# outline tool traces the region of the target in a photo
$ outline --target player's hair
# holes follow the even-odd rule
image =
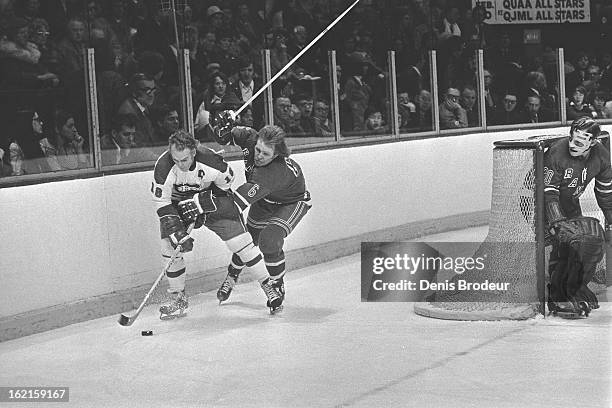
[[[274,153],[282,157],[289,157],[291,153],[289,148],[286,143],[285,136],[285,131],[278,126],[272,125],[267,125],[262,128],[258,133],[258,138],[266,145],[274,148]]]
[[[185,130],[180,129],[169,136],[169,146],[175,146],[176,150],[181,151],[187,148],[194,151],[197,147],[198,142],[195,137]]]
[[[597,138],[601,131],[600,125],[593,119],[585,116],[586,117],[581,117],[574,120],[571,125],[570,130],[570,135],[573,135],[574,131],[581,130],[592,134],[593,138]]]

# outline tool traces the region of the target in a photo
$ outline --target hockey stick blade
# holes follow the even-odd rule
[[[130,316],[125,314],[121,314],[117,322],[122,326],[131,326],[142,311],[151,295],[155,290],[176,258],[180,253],[182,248],[179,244],[175,249],[171,257],[162,271],[158,276],[154,283],[145,296],[143,300],[139,306],[134,313]],[[192,223],[187,230],[187,234],[189,235],[193,229],[195,223]]]

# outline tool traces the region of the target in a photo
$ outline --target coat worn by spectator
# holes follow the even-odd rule
[[[468,121],[466,112],[459,103],[460,94],[458,89],[454,88],[449,88],[446,93],[443,103],[440,104],[439,110],[440,128],[443,129],[449,129],[464,128],[468,126]]]

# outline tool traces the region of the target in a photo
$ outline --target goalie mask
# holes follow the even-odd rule
[[[600,128],[599,124],[589,117],[582,117],[575,120],[572,124],[570,129],[569,146],[569,152],[571,156],[576,157],[587,155],[592,146],[597,142],[597,138],[600,132]]]

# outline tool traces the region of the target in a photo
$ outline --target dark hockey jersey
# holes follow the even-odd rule
[[[232,136],[228,143],[236,145],[242,148],[247,182],[236,189],[235,198],[238,205],[243,209],[257,201],[262,199],[267,202],[277,204],[288,204],[300,201],[309,201],[310,197],[301,168],[293,159],[279,156],[267,165],[262,167],[256,167],[254,163],[255,147],[257,140],[257,133],[254,129],[246,127],[236,127],[231,131]]]
[[[545,189],[545,201],[558,200],[563,213],[567,217],[574,217],[581,214],[579,199],[589,183],[595,178],[594,191],[599,207],[604,210],[612,209],[612,170],[610,162],[610,152],[598,141],[591,149],[588,157],[572,157],[569,153],[569,138],[564,138],[557,141],[549,148],[544,157],[545,169],[544,179]]]
[[[245,169],[246,180],[248,180],[250,175],[255,167],[254,160],[255,150],[255,146],[257,142],[258,135],[256,130],[249,127],[237,126],[232,129],[230,138],[227,144],[239,146],[242,150]]]

